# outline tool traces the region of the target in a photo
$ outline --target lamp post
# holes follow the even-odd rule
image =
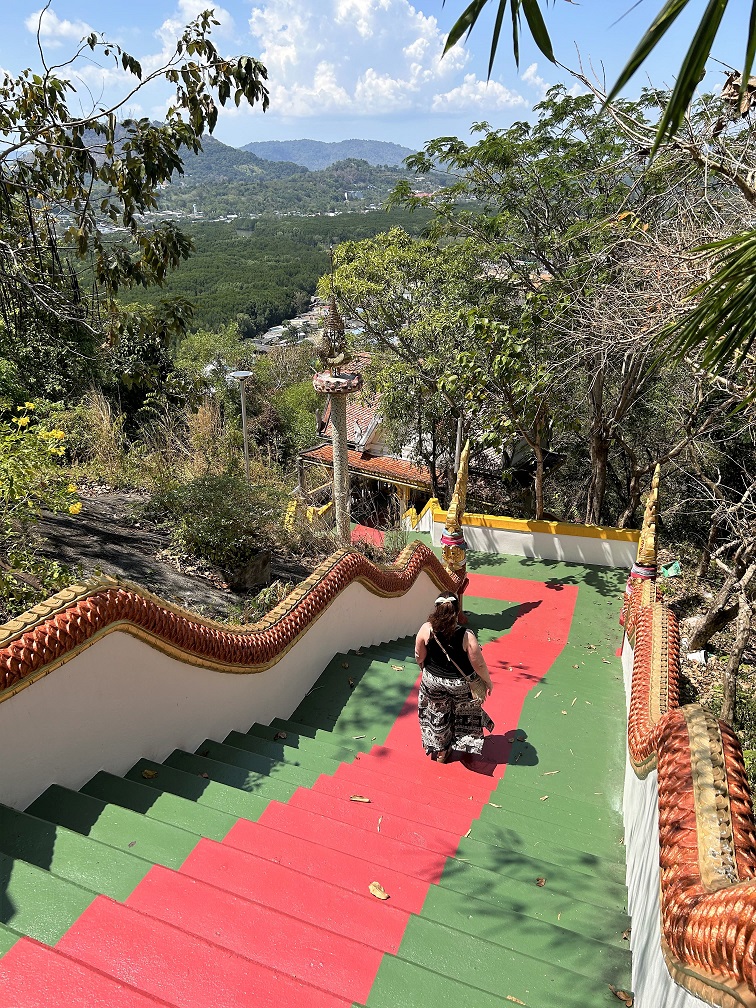
[[[246,403],[246,381],[249,377],[253,376],[254,372],[248,371],[234,371],[229,373],[228,377],[238,380],[240,388],[242,419],[244,456],[245,464],[245,470],[247,482],[250,482],[250,468],[247,426]]]

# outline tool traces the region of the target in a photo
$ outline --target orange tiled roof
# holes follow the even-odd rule
[[[418,466],[406,460],[390,456],[368,457],[356,451],[348,450],[348,468],[352,472],[389,482],[425,489],[431,489],[430,471],[425,466]],[[300,457],[305,461],[322,465],[331,468],[333,464],[332,445],[324,445],[302,453]]]

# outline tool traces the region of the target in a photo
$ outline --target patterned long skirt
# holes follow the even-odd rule
[[[418,710],[423,746],[428,755],[450,748],[480,756],[483,743],[483,729],[493,731],[494,723],[478,701],[472,699],[470,690],[464,681],[457,679],[441,678],[424,669],[422,676],[418,701]]]

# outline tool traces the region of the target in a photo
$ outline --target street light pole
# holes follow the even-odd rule
[[[241,401],[243,440],[246,479],[249,484],[250,481],[250,466],[248,440],[247,425],[246,402],[246,379],[252,376],[254,373],[250,371],[235,371],[229,373],[229,377],[233,378],[239,381]]]

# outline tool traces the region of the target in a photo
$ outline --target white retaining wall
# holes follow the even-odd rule
[[[621,538],[615,538],[617,531],[610,529],[596,529],[594,534],[579,534],[580,526],[567,526],[571,531],[562,531],[566,527],[561,523],[554,523],[554,531],[548,530],[551,523],[511,521],[483,516],[465,516],[463,523],[464,536],[469,549],[476,552],[498,553],[540,559],[548,559],[629,569],[635,561],[637,553],[637,536],[625,538],[628,533],[620,533]],[[432,533],[433,545],[439,546],[446,514],[436,512]],[[545,526],[543,532],[539,526]]]
[[[704,1003],[672,980],[663,958],[660,945],[660,892],[658,794],[657,775],[655,770],[643,781],[637,777],[628,757],[626,764],[624,802],[625,840],[627,863],[628,909],[631,916],[632,984],[635,1008],[700,1008]],[[625,638],[622,657],[627,702],[629,706],[633,659],[633,649]]]
[[[416,633],[439,590],[429,576],[422,571],[412,588],[403,596],[388,599],[375,596],[359,583],[349,584],[298,643],[275,665],[263,673],[244,675],[228,674],[189,665],[163,654],[125,632],[115,630],[45,677],[0,704],[0,802],[23,809],[52,782],[77,789],[100,769],[121,775],[142,756],[161,761],[176,747],[192,751],[206,738],[222,738],[231,730],[246,731],[252,724],[290,715],[336,653]]]

